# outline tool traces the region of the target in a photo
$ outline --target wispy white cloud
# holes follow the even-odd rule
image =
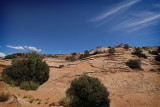
[[[155,15],[150,17],[144,18],[140,20],[135,22],[133,20],[132,22],[127,25],[129,26],[135,26],[139,25],[153,21],[159,18],[160,18],[160,14],[155,14]]]
[[[6,47],[15,49],[19,50],[23,50],[25,49],[21,46],[15,46],[7,45]]]
[[[3,58],[7,55],[1,52],[0,53],[0,58]]]
[[[104,27],[106,30],[106,32],[113,32],[117,31],[125,33],[134,32],[142,30],[147,30],[144,32],[149,32],[149,28],[151,29],[157,25],[160,24],[160,16],[159,9],[156,8],[159,7],[159,4],[147,4],[145,5],[149,5],[150,8],[143,7],[144,8],[140,10],[138,9],[137,8],[141,7],[141,3],[140,5],[133,5],[143,0],[133,0],[135,1],[126,2],[128,3],[123,3],[117,7],[114,7],[109,10],[111,11],[108,11],[97,17],[93,19],[92,18],[92,23],[93,21],[96,25],[94,26],[98,28],[100,27]],[[128,9],[129,7],[133,6],[135,7]],[[113,14],[115,15],[112,15]]]
[[[41,52],[43,50],[39,49],[35,48],[37,47],[29,46],[24,46],[24,48],[26,48],[32,51]]]
[[[127,8],[131,6],[140,1],[141,0],[135,0],[127,3],[124,3],[120,5],[117,7],[113,8],[109,11],[107,11],[104,13],[95,18],[90,20],[90,21],[94,21],[92,22],[97,21],[104,19],[109,16],[119,11],[124,8]]]

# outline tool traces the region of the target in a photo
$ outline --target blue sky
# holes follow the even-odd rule
[[[42,54],[68,54],[72,52],[81,52],[95,48],[98,46],[113,46],[117,45],[121,43],[126,43],[131,46],[135,46],[139,47],[144,46],[160,46],[160,0],[1,0],[0,3],[0,55],[5,55],[13,53],[22,52],[27,52],[33,50],[38,52]]]

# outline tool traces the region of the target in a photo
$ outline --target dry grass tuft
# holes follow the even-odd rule
[[[4,102],[8,100],[12,94],[12,89],[10,88],[1,88],[0,95],[0,102]]]

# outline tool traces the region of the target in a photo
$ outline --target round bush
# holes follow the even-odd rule
[[[71,98],[69,106],[72,107],[109,107],[110,103],[110,100],[108,99],[109,93],[105,87],[97,78],[93,78],[86,75],[81,76],[79,79],[77,79],[73,80],[71,84],[71,86],[67,91],[67,95]]]
[[[130,59],[127,63],[126,61],[126,65],[133,69],[141,69],[141,65],[140,60],[134,60]]]
[[[48,80],[49,76],[49,68],[47,64],[45,63],[47,62],[43,62],[42,59],[33,59],[35,60],[29,59],[17,59],[19,60],[14,60],[12,61],[12,65],[7,67],[7,68],[3,70],[2,75],[2,77],[3,81],[7,82],[9,84],[15,85],[19,85],[23,82],[30,81],[32,81],[39,84],[43,84],[44,82]]]
[[[155,60],[160,62],[160,55],[157,55],[155,58]]]

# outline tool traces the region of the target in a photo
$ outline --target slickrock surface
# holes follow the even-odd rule
[[[130,54],[135,50],[131,48],[127,51],[121,47],[117,47],[115,55],[109,56],[107,52],[101,54],[93,55],[87,58],[73,62],[68,62],[62,59],[61,60],[54,58],[46,58],[44,59],[50,67],[50,76],[48,81],[43,84],[35,91],[25,91],[18,88],[14,86],[14,93],[18,100],[17,100],[22,107],[46,107],[53,102],[57,105],[54,107],[60,107],[58,101],[65,95],[65,91],[70,87],[70,82],[74,79],[78,77],[83,74],[87,74],[90,76],[99,78],[102,83],[106,86],[110,94],[111,103],[111,107],[160,107],[160,75],[156,72],[150,72],[149,69],[156,69],[160,68],[160,65],[154,59],[155,55],[148,54],[148,50],[142,50],[149,58],[147,59],[140,58],[142,65],[143,71],[135,71],[129,68],[125,63],[130,59],[139,59],[137,56]],[[7,65],[11,65],[11,60],[0,60],[0,65],[1,71]],[[103,47],[98,50],[103,50],[107,51],[109,48]],[[28,103],[31,99],[35,99],[32,103]],[[64,65],[64,68],[59,68],[59,65]],[[5,83],[1,81],[0,85]],[[8,105],[2,105],[5,107]],[[7,85],[3,87],[7,87]]]

